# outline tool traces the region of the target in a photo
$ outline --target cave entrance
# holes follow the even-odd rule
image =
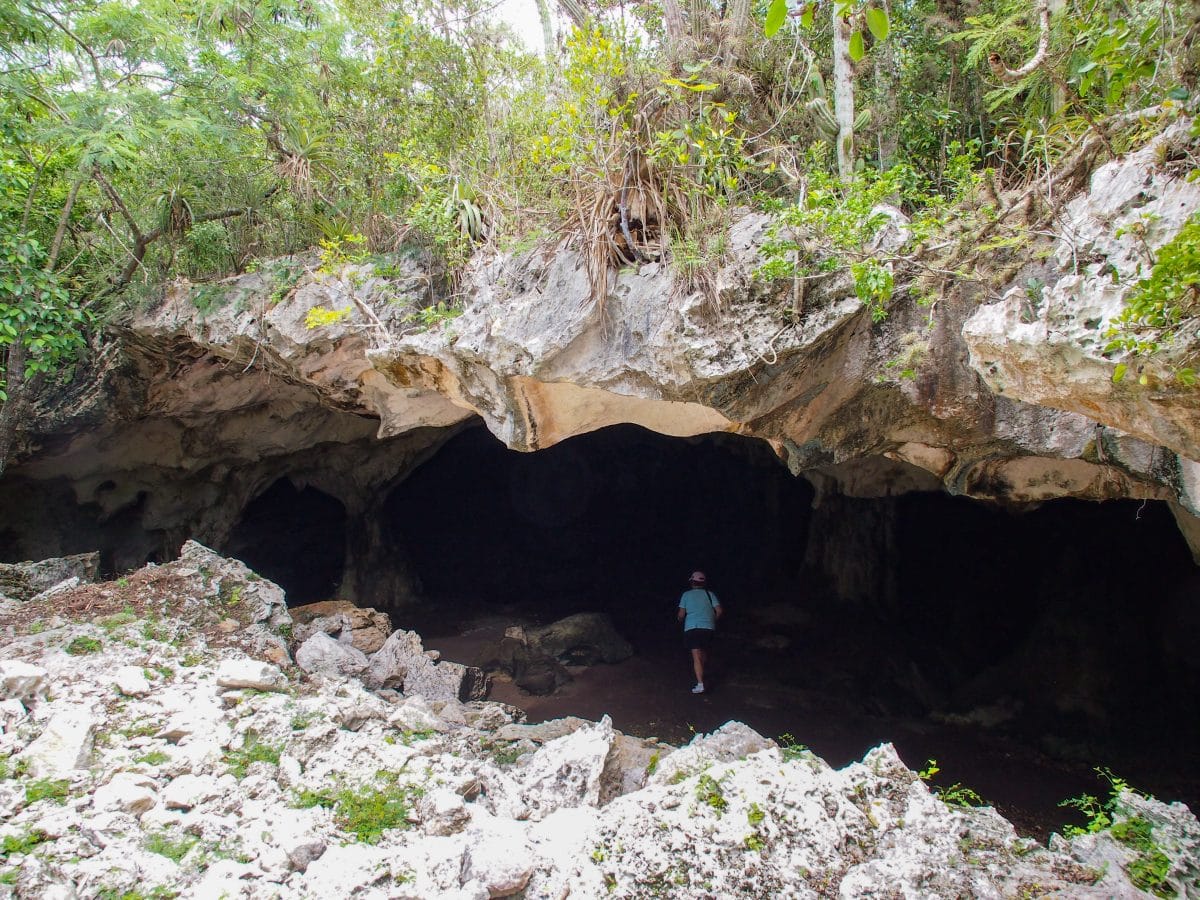
[[[691,571],[703,567],[717,592],[736,583],[737,592],[776,598],[799,572],[813,492],[807,482],[793,477],[764,442],[723,434],[691,439],[670,438],[633,426],[616,426],[570,440],[530,455],[508,450],[481,427],[457,435],[391,493],[383,507],[383,527],[391,542],[404,548],[436,618],[429,627],[442,627],[461,613],[516,611],[543,621],[585,610],[608,612],[633,642],[652,641],[664,629],[673,639],[674,604]]]
[[[448,657],[476,663],[487,639],[509,624],[543,624],[579,611],[606,611],[637,652],[627,663],[576,670],[574,681],[547,697],[532,697],[499,680],[493,696],[523,706],[533,719],[611,714],[619,729],[681,742],[735,717],[772,736],[790,733],[838,766],[891,739],[912,767],[938,757],[948,780],[966,782],[1035,832],[1066,821],[1056,801],[1099,789],[1090,768],[1103,764],[1164,799],[1197,800],[1197,779],[1179,764],[1200,736],[1200,670],[1194,648],[1200,639],[1200,575],[1164,503],[1058,501],[1018,511],[933,492],[870,499],[815,492],[806,480],[794,478],[766,444],[729,434],[679,440],[619,425],[528,455],[507,450],[480,427],[461,432],[386,496],[379,524],[384,543],[403,551],[424,589],[425,603],[393,612],[399,626],[415,628]],[[688,695],[691,675],[674,620],[674,605],[692,569],[703,568],[726,607],[713,675],[716,689],[698,699]]]
[[[335,597],[345,568],[347,516],[345,508],[340,501],[313,487],[297,488],[288,478],[281,478],[250,502],[232,530],[223,552],[242,561],[253,570],[280,585],[286,591],[288,605],[301,605]]]

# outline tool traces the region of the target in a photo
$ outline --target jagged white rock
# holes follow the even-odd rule
[[[352,645],[342,643],[332,638],[327,633],[318,631],[306,640],[296,652],[296,664],[306,672],[337,676],[357,675],[367,668],[369,662],[367,656]]]

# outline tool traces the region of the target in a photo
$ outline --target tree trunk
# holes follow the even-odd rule
[[[663,0],[664,27],[666,35],[668,56],[673,58],[681,45],[687,32],[680,0]]]
[[[19,333],[7,349],[5,364],[7,400],[0,409],[0,477],[2,477],[16,437],[17,425],[22,418],[27,406],[25,368],[27,357],[23,333]]]
[[[548,0],[536,0],[540,20],[543,33],[544,47],[544,53],[547,63],[552,65],[556,57],[556,48],[554,37],[553,24]]]
[[[899,145],[898,112],[898,96],[900,80],[895,41],[883,41],[873,47],[876,106],[872,127],[877,137],[880,171],[886,171],[895,164]]]
[[[731,56],[731,61],[735,64],[741,61],[746,47],[752,24],[751,5],[750,0],[730,0],[728,11],[729,36]]]
[[[854,170],[854,86],[852,65],[849,53],[851,30],[849,20],[839,13],[839,4],[831,3],[833,19],[833,78],[834,112],[838,127],[836,146],[839,176],[847,183],[851,178]]]

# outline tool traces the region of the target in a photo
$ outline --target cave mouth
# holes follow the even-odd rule
[[[1090,767],[1103,764],[1165,798],[1197,800],[1196,779],[1178,766],[1200,734],[1200,670],[1194,649],[1200,637],[1199,573],[1165,503],[1058,501],[1018,511],[935,492],[869,499],[816,495],[807,481],[792,476],[766,443],[724,433],[682,440],[618,425],[528,455],[509,451],[479,427],[457,434],[385,497],[378,524],[384,545],[403,553],[424,590],[421,604],[395,610],[396,624],[421,631],[429,644],[467,662],[478,647],[461,636],[479,622],[543,624],[579,611],[604,611],[636,649],[624,676],[608,665],[577,674],[577,682],[551,698],[498,695],[528,709],[532,718],[613,715],[617,728],[679,740],[737,717],[770,736],[791,733],[837,765],[859,757],[874,741],[895,740],[911,766],[948,755],[947,744],[1010,769],[1000,780],[1029,782],[1029,766],[1046,765],[1043,806],[1084,790],[1097,793]],[[714,689],[699,706],[688,695],[692,675],[673,619],[676,600],[694,568],[704,569],[727,610],[714,663]],[[952,774],[996,795],[1014,788],[969,767]],[[1064,785],[1058,766],[1080,777]]]
[[[346,563],[347,514],[344,505],[337,499],[311,486],[299,488],[288,478],[280,478],[251,501],[244,509],[222,550],[225,555],[239,559],[256,572],[273,581],[285,590],[290,607],[328,599],[336,595]]]

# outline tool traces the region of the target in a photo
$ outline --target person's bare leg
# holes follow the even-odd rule
[[[704,651],[697,649],[692,649],[692,654],[694,670],[696,676],[697,684],[703,684],[704,672]]]

